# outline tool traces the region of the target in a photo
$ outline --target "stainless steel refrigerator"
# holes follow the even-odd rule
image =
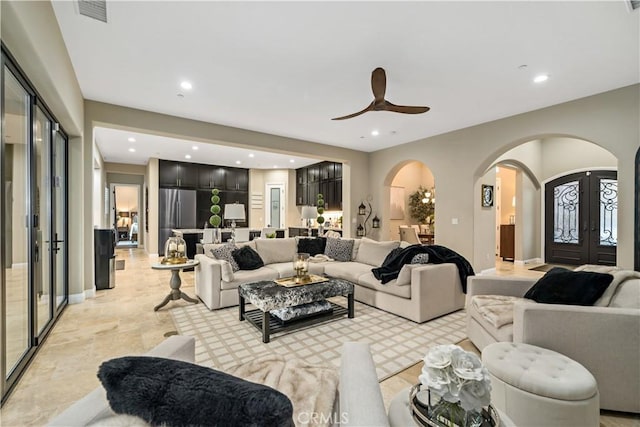
[[[161,188],[159,191],[159,222],[158,245],[158,255],[164,256],[164,246],[167,239],[173,235],[172,229],[196,229],[196,190],[167,189]]]

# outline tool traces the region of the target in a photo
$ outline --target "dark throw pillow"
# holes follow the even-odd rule
[[[292,426],[293,407],[289,398],[280,392],[267,386],[254,383],[205,367],[185,362],[170,359],[140,356],[142,357],[125,357],[109,360],[100,366],[98,376],[107,393],[107,398],[112,410],[117,413],[138,416],[153,425],[180,426]]]
[[[240,270],[254,270],[264,266],[264,262],[258,253],[249,246],[244,246],[237,249],[232,252],[233,257],[239,267]]]
[[[324,254],[326,245],[327,238],[323,237],[319,237],[317,238],[301,238],[298,240],[297,251],[299,253],[309,253],[310,256],[314,256],[320,254]]]
[[[524,297],[540,303],[561,304],[591,306],[600,298],[613,279],[611,274],[581,271],[576,272],[559,267],[555,267],[549,271],[528,290]]]

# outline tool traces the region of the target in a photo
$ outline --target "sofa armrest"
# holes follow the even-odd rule
[[[419,302],[420,315],[418,319],[411,319],[420,323],[434,318],[464,308],[465,299],[461,284],[457,266],[452,263],[443,263],[441,264],[425,264],[424,266],[413,268],[411,275],[411,299]]]
[[[204,254],[196,254],[194,258],[200,262],[195,268],[195,284],[196,294],[210,310],[220,308],[220,296],[222,275],[221,272],[221,262]]]
[[[514,307],[514,342],[522,342],[553,350],[572,358],[586,367],[595,377],[600,391],[601,407],[608,409],[640,413],[640,363],[637,358],[640,347],[640,310],[618,308],[545,304],[533,304],[517,303]]]
[[[474,295],[499,295],[519,297],[523,297],[526,293],[535,283],[539,279],[528,277],[516,277],[494,276],[470,276],[467,282],[467,306]]]
[[[74,403],[48,423],[49,426],[62,426],[67,427],[86,426],[101,420],[115,415],[111,409],[108,402],[105,389],[100,386]],[[144,355],[146,356],[161,357],[172,359],[180,360],[193,363],[195,360],[195,338],[187,336],[171,336]]]
[[[339,415],[340,426],[388,426],[389,424],[380,388],[374,363],[370,352],[368,343],[345,342],[342,349],[339,390],[340,411]]]

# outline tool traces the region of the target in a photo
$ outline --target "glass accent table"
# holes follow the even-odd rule
[[[154,311],[157,311],[168,303],[169,301],[183,299],[192,303],[198,303],[199,301],[189,296],[180,290],[181,280],[179,274],[182,269],[192,268],[200,263],[196,260],[189,260],[185,263],[179,264],[164,264],[158,263],[152,265],[152,269],[159,270],[170,270],[172,274],[171,276],[170,283],[171,291],[160,304],[154,307]]]

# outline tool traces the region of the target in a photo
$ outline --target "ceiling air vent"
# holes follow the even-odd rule
[[[79,14],[107,23],[106,6],[106,0],[78,0],[79,10]]]

